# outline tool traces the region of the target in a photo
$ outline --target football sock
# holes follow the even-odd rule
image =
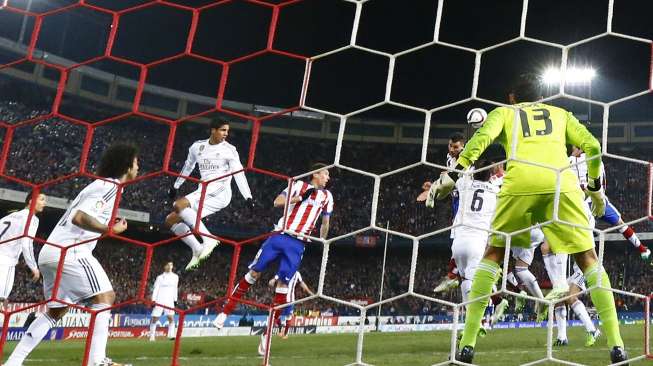
[[[476,271],[469,296],[470,299],[475,299],[480,297],[489,295],[492,291],[492,287],[496,281],[500,272],[500,268],[498,264],[490,260],[484,259],[479,263]],[[467,307],[467,313],[464,331],[462,339],[460,343],[461,348],[468,345],[474,347],[476,342],[476,338],[480,327],[482,318],[488,303],[488,299],[484,298],[471,303]]]
[[[618,319],[612,291],[601,288],[595,288],[590,291],[591,297],[603,326],[607,339],[610,348],[617,346],[623,347],[624,343],[620,335]],[[598,284],[600,275],[602,287],[611,289],[611,285],[607,274],[598,262],[588,267],[584,274],[588,287],[593,287]]]

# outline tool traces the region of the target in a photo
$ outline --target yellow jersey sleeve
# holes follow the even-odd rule
[[[591,179],[598,179],[601,173],[601,158],[592,159],[590,158],[601,154],[601,146],[597,139],[574,117],[572,113],[567,112],[566,137],[567,143],[581,148],[585,152],[588,169],[588,177]]]

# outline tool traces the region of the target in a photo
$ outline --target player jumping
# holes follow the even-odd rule
[[[459,155],[463,150],[465,146],[465,138],[463,134],[459,132],[456,132],[450,135],[447,148],[449,149],[446,158],[446,167],[453,169],[457,164],[457,160]],[[433,291],[437,293],[446,291],[459,286],[459,271],[456,262],[452,255],[449,262],[447,274],[434,289]],[[452,202],[452,218],[455,218],[458,210],[459,202],[459,197],[457,189],[455,189],[451,192]],[[425,182],[422,187],[426,194],[423,194],[418,197],[417,201],[423,201],[427,199],[427,195],[432,183],[430,182]],[[426,207],[433,207],[430,200]],[[453,230],[449,238],[454,239]]]
[[[36,214],[41,213],[46,205],[46,196],[43,194],[38,194],[34,207],[34,214],[31,219],[27,233],[30,237],[24,237],[0,244],[0,299],[3,303],[3,307],[6,308],[8,303],[8,298],[12,290],[14,282],[15,268],[21,254],[32,273],[32,280],[36,282],[40,277],[40,273],[35,258],[32,238],[35,237],[39,224],[39,220]],[[25,201],[25,207],[21,210],[12,213],[0,219],[0,241],[21,237],[24,233],[30,211],[30,206],[32,199],[32,194],[28,194]]]
[[[115,293],[106,272],[92,253],[97,243],[97,238],[102,234],[108,233],[111,227],[114,234],[119,234],[127,229],[127,220],[118,218],[113,223],[109,223],[115,203],[116,194],[121,188],[117,185],[136,178],[138,171],[137,148],[131,145],[119,143],[111,146],[103,153],[97,174],[107,180],[97,179],[83,189],[72,202],[48,238],[46,242],[69,248],[66,253],[56,299],[70,303],[79,303],[86,300],[92,302],[90,308],[97,312],[94,325],[89,357],[89,366],[122,366],[106,357],[106,349],[111,313],[108,309],[115,301]],[[68,305],[52,301],[47,304],[48,311],[33,321],[5,364],[5,366],[21,366],[28,355],[40,342],[47,333],[68,312]],[[39,254],[38,263],[43,275],[44,298],[51,299],[59,262],[62,253],[59,248],[46,244]],[[70,246],[83,241],[90,241],[80,245]]]
[[[239,300],[260,277],[261,273],[273,262],[279,261],[278,280],[276,286],[273,306],[278,306],[286,303],[289,290],[289,283],[298,269],[308,240],[306,236],[310,235],[315,227],[317,221],[321,216],[320,238],[326,238],[328,233],[330,217],[333,210],[334,202],[332,194],[325,188],[330,178],[328,170],[324,164],[314,164],[310,170],[314,172],[311,177],[310,183],[299,181],[294,182],[289,192],[287,188],[274,199],[274,207],[284,208],[288,196],[288,216],[284,227],[284,217],[281,217],[274,229],[292,231],[293,233],[282,232],[273,234],[263,244],[249,267],[249,272],[241,279],[224,306],[223,310],[216,318],[213,323],[218,329],[222,328],[228,315],[233,312]],[[275,312],[275,318],[280,313]]]
[[[156,325],[164,312],[168,320],[167,338],[171,339],[175,339],[175,324],[174,319],[175,311],[168,308],[174,308],[178,295],[178,288],[179,276],[173,272],[173,262],[169,262],[165,264],[163,273],[157,276],[154,284],[151,298],[153,302],[168,307],[164,308],[155,304],[151,316],[149,341],[155,341],[156,333]]]
[[[556,107],[531,101],[540,99],[539,80],[523,78],[514,85],[508,97],[513,107],[498,107],[491,112],[482,127],[478,129],[459,157],[456,169],[463,170],[469,167],[497,137],[509,157],[515,148],[516,158],[561,169],[569,165],[566,153],[566,144],[580,146],[588,155],[588,183],[586,193],[593,202],[592,213],[602,217],[606,209],[600,177],[600,144],[591,134],[571,113]],[[540,222],[549,222],[552,218],[557,176],[555,171],[511,160],[507,170],[492,225],[493,230],[511,233],[528,227]],[[557,222],[541,227],[553,252],[573,254],[576,262],[584,273],[588,286],[595,287],[601,277],[602,288],[591,289],[591,296],[604,326],[613,363],[625,361],[627,357],[620,334],[617,315],[612,292],[608,275],[598,261],[591,231],[583,230]],[[583,191],[579,188],[577,179],[571,170],[562,170],[560,178],[558,216],[560,220],[588,227],[589,222],[586,212]],[[488,248],[476,272],[469,297],[473,299],[489,295],[501,269],[504,255],[505,237],[493,234]],[[487,304],[487,298],[469,304],[464,332],[456,359],[468,363],[473,361],[474,349],[482,315]],[[513,246],[526,247],[530,245],[529,232],[511,236]],[[455,172],[443,176],[440,190],[446,191],[453,189]]]
[[[245,198],[251,208],[254,205],[251,192],[240,161],[238,153],[235,147],[226,141],[229,134],[229,122],[222,120],[211,120],[210,125],[210,135],[209,139],[195,141],[191,146],[180,176],[176,180],[168,192],[171,199],[175,198],[178,190],[185,181],[185,176],[189,176],[197,164],[201,178],[204,182],[219,178],[207,185],[199,223],[199,234],[211,234],[203,223],[201,219],[223,209],[229,205],[232,197],[231,185],[232,175],[227,174],[242,171],[233,175],[241,195]],[[208,257],[220,242],[216,239],[204,235],[202,245],[190,230],[195,227],[202,191],[201,183],[195,191],[176,200],[173,205],[174,211],[166,217],[165,224],[173,233],[179,236],[186,235],[180,239],[192,249],[192,258],[185,269],[192,270]]]

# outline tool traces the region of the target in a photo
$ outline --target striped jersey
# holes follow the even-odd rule
[[[84,188],[72,202],[49,236],[47,242],[59,245],[63,247],[68,247],[76,243],[87,241],[86,243],[76,246],[68,250],[66,256],[66,261],[73,261],[77,259],[92,256],[92,252],[97,244],[97,238],[102,234],[82,229],[71,222],[77,212],[81,211],[94,218],[103,225],[108,225],[115,203],[119,180],[107,178],[107,180],[97,179]],[[45,245],[40,252],[38,260],[39,264],[58,262],[60,258],[61,249],[50,245]]]
[[[25,261],[29,268],[33,270],[37,269],[32,239],[28,237],[19,237],[23,235],[29,214],[29,208],[14,212],[0,219],[0,241],[16,238],[19,238],[0,245],[0,265],[10,266],[14,266],[18,263],[19,257],[22,253]],[[33,238],[36,234],[39,223],[39,218],[33,215],[30,222],[27,234]]]
[[[296,287],[302,283],[303,283],[303,279],[299,271],[296,271],[292,278],[290,280],[288,284],[288,288],[289,290],[287,296],[287,302],[292,302],[296,300],[295,293]],[[276,275],[275,274],[275,279],[278,280],[280,276]]]
[[[246,199],[253,198],[245,174],[241,171],[243,167],[237,151],[235,147],[226,141],[215,144],[211,144],[208,139],[195,141],[189,149],[187,158],[181,172],[182,176],[178,177],[174,184],[174,189],[179,189],[185,180],[184,176],[190,176],[197,164],[202,181],[208,181],[219,178],[221,178],[211,183],[209,189],[213,191],[220,188],[220,186],[231,189],[231,182],[233,177],[243,197]],[[240,171],[232,176],[227,174]]]
[[[325,189],[316,189],[309,198],[301,202],[289,204],[287,212],[287,218],[285,230],[289,230],[297,234],[300,239],[304,236],[310,235],[315,227],[317,220],[320,216],[330,216],[333,210],[334,202],[331,192]],[[292,184],[290,194],[290,198],[303,195],[309,188],[315,188],[311,184],[301,181],[297,181]],[[274,230],[283,230],[284,217],[281,217]],[[288,187],[280,194],[288,196]]]

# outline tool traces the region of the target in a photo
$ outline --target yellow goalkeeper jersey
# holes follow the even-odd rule
[[[513,145],[513,129],[516,134],[516,159],[537,163],[554,168],[562,168],[569,165],[566,146],[573,145],[580,147],[589,158],[600,154],[600,145],[596,138],[569,112],[561,108],[541,103],[522,103],[514,106],[518,109],[515,117],[515,109],[510,107],[499,107],[490,112],[482,127],[478,129],[466,145],[458,160],[459,164],[466,168],[473,164],[491,143],[496,139],[504,148],[507,157],[511,157]],[[515,161],[509,161],[507,167],[500,195],[523,195],[553,193],[556,187],[556,171]],[[571,170],[567,169],[561,173],[561,193],[579,189],[578,179]],[[587,161],[589,178],[599,178],[601,162],[599,158]]]

